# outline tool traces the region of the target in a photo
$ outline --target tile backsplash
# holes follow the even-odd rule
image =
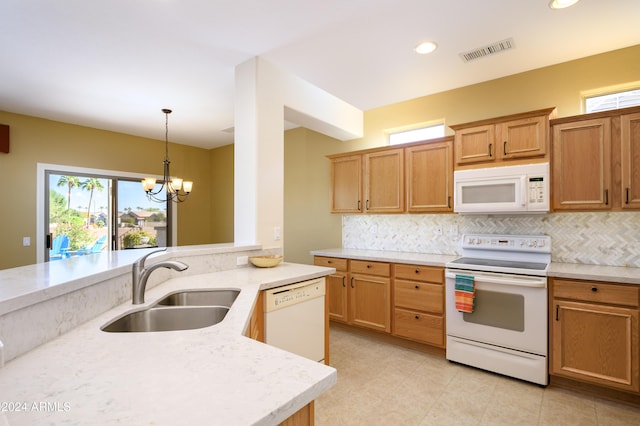
[[[342,248],[383,250],[440,254],[460,254],[460,235],[467,233],[546,235],[552,238],[552,261],[557,262],[640,267],[640,212],[590,213],[554,213],[543,215],[509,216],[440,214],[418,215],[403,214],[395,215],[344,215],[342,222]]]

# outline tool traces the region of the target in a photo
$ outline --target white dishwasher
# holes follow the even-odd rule
[[[271,289],[265,291],[265,340],[267,344],[277,347],[319,362],[324,361],[325,317],[325,277]]]

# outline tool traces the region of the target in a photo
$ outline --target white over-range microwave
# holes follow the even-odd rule
[[[549,163],[536,163],[520,165],[454,171],[454,212],[468,214],[514,214],[545,213],[549,212],[550,200]]]

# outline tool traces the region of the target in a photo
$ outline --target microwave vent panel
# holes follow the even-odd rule
[[[459,55],[464,62],[468,62],[482,58],[488,56],[496,54],[515,48],[515,44],[513,38],[509,38],[504,40],[500,41],[478,48],[474,49],[470,51],[460,53]]]

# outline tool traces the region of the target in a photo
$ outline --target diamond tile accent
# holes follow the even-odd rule
[[[611,213],[590,212],[586,213],[553,213],[545,215],[517,216],[458,215],[454,214],[412,215],[343,215],[342,247],[349,248],[460,255],[459,243],[461,235],[465,233],[548,235],[552,240],[552,261],[557,262],[621,266],[640,267],[640,212],[619,212]],[[457,226],[458,234],[450,233]]]

